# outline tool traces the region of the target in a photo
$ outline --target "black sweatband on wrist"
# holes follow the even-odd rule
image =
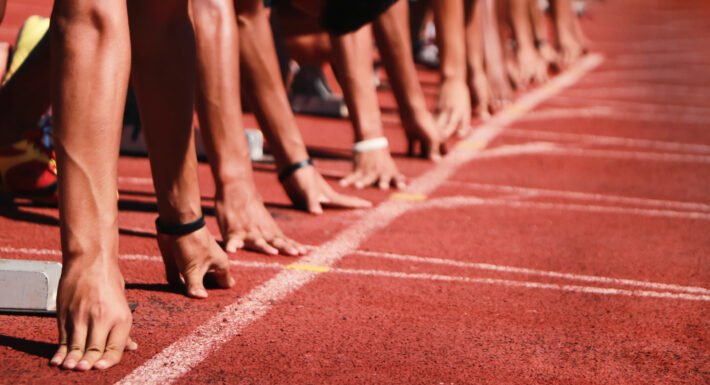
[[[198,230],[205,226],[205,219],[204,215],[194,221],[187,223],[175,225],[166,225],[160,221],[160,217],[156,218],[155,222],[156,228],[158,233],[162,234],[171,235],[184,235],[189,234]]]
[[[299,169],[309,166],[313,166],[313,162],[311,158],[308,158],[304,160],[290,165],[286,168],[280,172],[279,171],[278,178],[279,182],[283,182]]]

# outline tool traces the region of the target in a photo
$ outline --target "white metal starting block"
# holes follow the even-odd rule
[[[62,269],[62,264],[57,262],[0,259],[0,313],[7,314],[20,314],[51,315],[56,314],[56,300],[58,285]]]
[[[0,314],[48,316],[56,316],[56,302],[59,282],[63,264],[56,262],[25,260],[0,259]],[[138,304],[130,301],[128,305],[132,312],[137,308]]]

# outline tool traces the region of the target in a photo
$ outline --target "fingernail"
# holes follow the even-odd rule
[[[94,368],[101,370],[105,369],[108,367],[108,363],[107,362],[103,360],[100,360],[94,364]]]
[[[90,368],[89,364],[87,361],[83,360],[77,364],[75,369],[83,371],[89,370]]]
[[[76,362],[75,361],[70,359],[71,360],[68,360],[64,361],[63,366],[66,369],[72,369],[76,366]]]
[[[54,358],[50,361],[50,365],[57,366],[58,366],[62,363],[62,359],[58,358]]]

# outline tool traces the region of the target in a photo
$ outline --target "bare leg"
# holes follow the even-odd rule
[[[438,130],[432,115],[427,108],[422,89],[418,80],[409,38],[408,11],[408,0],[400,0],[381,15],[377,19],[373,24],[376,40],[399,106],[400,114],[405,131],[409,141],[410,155],[414,155],[414,147],[416,142],[420,142],[422,156],[437,161],[446,151],[443,133]]]

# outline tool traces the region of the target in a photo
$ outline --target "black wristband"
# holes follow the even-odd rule
[[[204,215],[196,220],[188,223],[175,225],[166,225],[161,222],[160,217],[156,218],[155,222],[156,228],[158,233],[162,234],[171,235],[184,235],[189,234],[198,230],[205,226],[205,220]]]
[[[313,162],[311,158],[304,159],[305,160],[292,164],[280,172],[279,171],[278,178],[279,182],[283,182],[295,172],[299,169],[309,166],[313,166]]]

